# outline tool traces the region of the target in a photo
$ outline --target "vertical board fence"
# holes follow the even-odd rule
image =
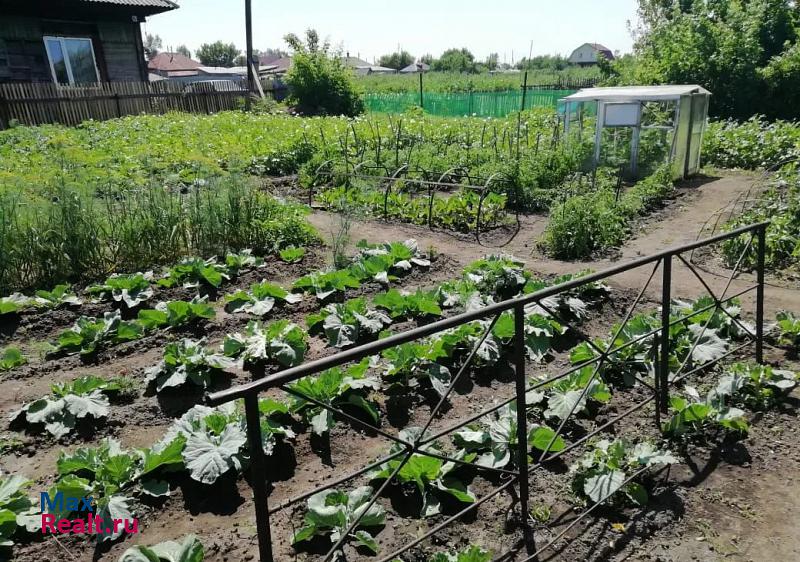
[[[207,114],[240,108],[247,91],[240,89],[219,91],[175,82],[162,81],[158,82],[117,82],[67,87],[52,83],[16,83],[0,84],[0,129],[7,128],[12,121],[25,125],[36,125],[54,123],[73,126],[87,120],[106,120],[130,115],[149,114],[161,114],[172,111],[178,111]]]

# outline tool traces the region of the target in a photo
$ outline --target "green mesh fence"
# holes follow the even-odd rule
[[[520,110],[522,101],[522,90],[513,90],[502,92],[423,93],[423,103],[425,112],[433,115],[446,116],[457,116],[474,115],[482,117],[503,117]],[[401,93],[365,94],[365,102],[368,112],[400,113],[420,104],[419,93]],[[576,92],[576,90],[529,90],[526,95],[525,109],[536,107],[557,107],[558,100]]]

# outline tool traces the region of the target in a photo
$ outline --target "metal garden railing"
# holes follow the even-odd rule
[[[260,560],[266,562],[274,561],[270,517],[316,494],[357,478],[394,459],[402,459],[360,512],[362,516],[372,507],[412,456],[421,455],[471,467],[500,477],[494,490],[458,512],[445,518],[426,532],[390,554],[378,558],[379,562],[390,562],[503,492],[510,494],[513,506],[518,504],[527,560],[534,560],[604,502],[611,494],[592,505],[544,545],[537,545],[529,516],[529,495],[530,477],[534,472],[586,443],[591,438],[651,403],[655,402],[655,421],[660,427],[661,417],[668,410],[669,386],[755,343],[755,361],[763,362],[764,262],[766,223],[759,223],[628,262],[523,296],[452,317],[292,368],[240,386],[208,395],[206,400],[209,405],[218,405],[242,398],[245,406]],[[431,413],[417,439],[409,441],[337,408],[301,394],[286,385],[301,378],[374,355],[396,346],[430,336],[474,321],[485,321],[485,329]],[[281,389],[398,445],[401,449],[348,474],[335,478],[271,507],[266,476],[266,458],[262,445],[258,395],[275,387]],[[588,366],[593,366],[591,378],[581,396],[581,401],[605,364],[613,366],[620,351],[641,341],[650,341],[656,368],[652,382],[637,378],[647,391],[647,397],[579,438],[560,451],[551,453],[553,443],[563,433],[566,423],[574,415],[579,399],[559,425],[548,447],[529,466],[527,442],[528,428],[526,393],[550,384]],[[621,344],[603,349],[555,310],[551,298],[638,268],[653,268],[610,341],[615,342],[628,323],[657,274],[661,270],[660,326]],[[430,430],[453,390],[468,370],[473,359],[502,314],[511,311],[514,316],[515,334],[513,340],[514,394],[489,407],[435,431]],[[517,442],[516,461],[513,469],[478,466],[425,446],[514,402],[517,407]],[[550,378],[529,385],[526,379],[525,321],[529,306],[550,315],[592,348],[597,355]],[[728,316],[745,333],[745,342],[732,347],[721,357],[688,370],[690,358],[716,314],[709,314],[682,365],[670,371],[670,327],[712,310]],[[721,292],[717,294],[682,254],[735,237],[749,235],[749,241]],[[714,303],[677,318],[671,314],[673,266],[676,262],[685,266],[708,293]],[[725,304],[754,290],[755,294],[755,329],[751,330],[730,313]],[[729,295],[732,284],[747,253],[754,249],[758,257],[756,284]],[[332,559],[359,523],[359,515],[322,559],[328,561]],[[627,482],[638,476],[643,469],[628,477]]]

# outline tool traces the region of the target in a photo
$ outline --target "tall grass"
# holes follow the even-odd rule
[[[169,264],[188,254],[207,256],[249,248],[261,254],[269,254],[291,245],[305,245],[317,240],[317,234],[304,218],[305,210],[302,206],[280,202],[260,191],[238,176],[227,176],[200,186],[181,189],[169,189],[159,185],[143,189],[95,197],[63,185],[51,200],[32,203],[18,192],[7,192],[0,195],[0,295],[11,291],[47,287],[62,282],[82,282],[100,278],[114,271],[136,271]]]

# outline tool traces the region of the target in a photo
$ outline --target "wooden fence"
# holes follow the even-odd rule
[[[161,114],[171,111],[180,111],[196,113],[212,113],[240,108],[248,92],[238,88],[225,91],[216,91],[209,83],[191,84],[166,81],[155,82],[118,82],[76,86],[63,86],[52,83],[14,83],[0,84],[0,129],[7,128],[12,121],[27,125],[58,123],[66,125],[76,125],[89,119],[104,120],[130,115],[149,114]]]

